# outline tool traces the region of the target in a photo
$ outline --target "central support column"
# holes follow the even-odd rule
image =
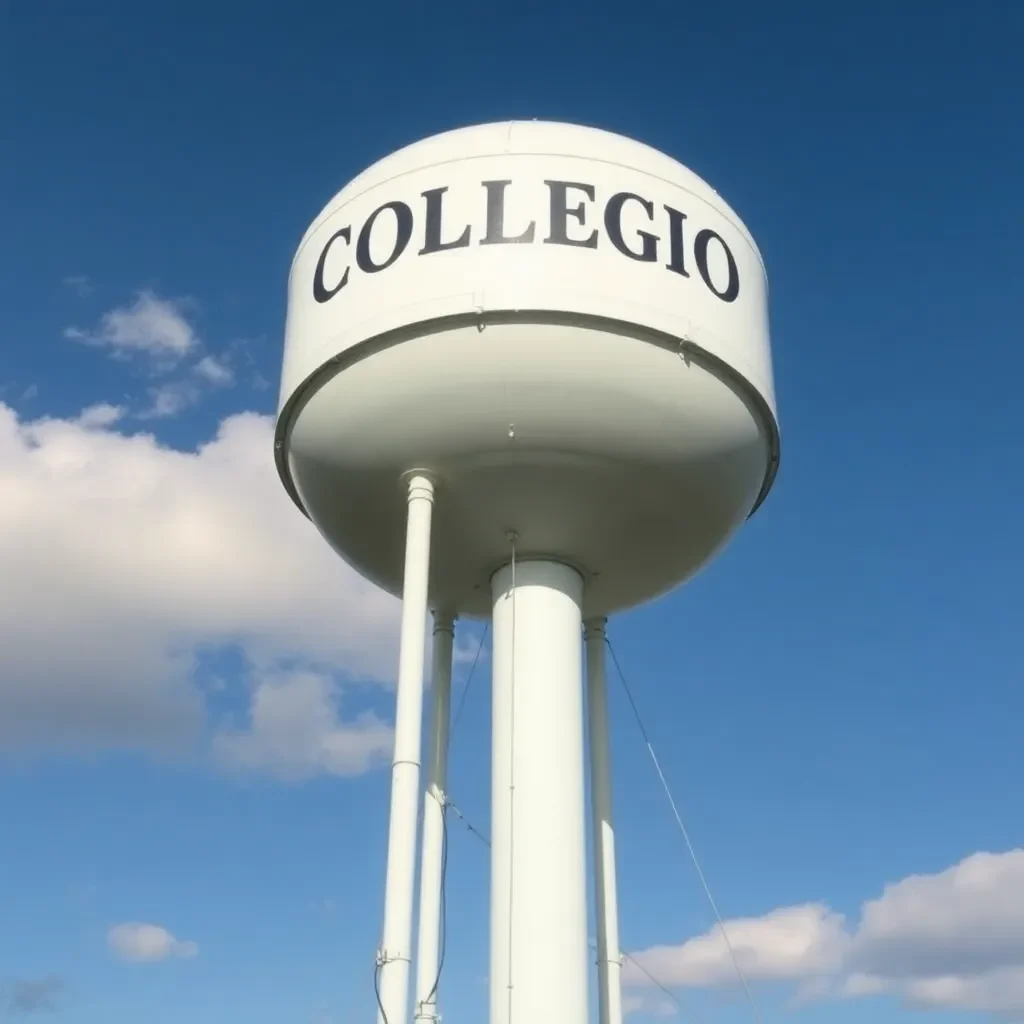
[[[582,578],[564,564],[545,561],[521,561],[501,568],[492,578],[493,630],[490,1024],[587,1024],[588,972],[581,618]]]

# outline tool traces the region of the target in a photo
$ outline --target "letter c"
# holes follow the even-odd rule
[[[346,284],[349,278],[350,268],[346,268],[338,284],[332,289],[326,289],[324,281],[325,264],[328,254],[335,241],[340,237],[347,243],[351,243],[351,228],[347,226],[340,229],[332,235],[325,245],[318,260],[315,270],[313,282],[313,295],[316,302],[325,303],[341,290]]]

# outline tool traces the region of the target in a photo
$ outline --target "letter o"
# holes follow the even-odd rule
[[[360,231],[357,242],[356,257],[359,268],[366,273],[375,273],[390,267],[403,253],[411,238],[413,227],[413,213],[408,205],[400,201],[393,201],[384,204],[376,209],[366,221]],[[397,235],[392,252],[383,263],[375,264],[372,260],[370,252],[370,235],[378,216],[386,210],[391,210],[395,215],[397,226]]]
[[[716,232],[710,229],[703,229],[695,236],[694,247],[695,257],[699,272],[705,284],[714,295],[726,302],[731,302],[735,300],[739,292],[739,277],[736,262],[728,246],[722,237]],[[726,256],[729,275],[728,282],[725,289],[720,291],[711,280],[708,265],[708,247],[711,239],[716,239],[720,244]]]

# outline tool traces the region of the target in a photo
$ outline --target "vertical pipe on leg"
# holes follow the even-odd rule
[[[523,561],[501,568],[492,579],[493,629],[491,952],[490,957],[490,1024],[587,1024],[588,978],[581,620],[582,579],[574,569],[550,561]]]
[[[405,1024],[408,1016],[408,994],[411,953],[419,798],[423,690],[431,531],[434,491],[430,478],[416,472],[408,477],[406,542],[397,691],[382,942],[377,957],[378,1021],[382,1024]]]
[[[442,907],[447,838],[445,817],[446,783],[450,719],[450,701],[454,631],[454,616],[438,612],[434,617],[433,642],[433,707],[427,750],[427,774],[423,806],[423,829],[420,873],[419,926],[416,958],[415,1021],[438,1021],[437,1002],[442,957],[440,944]]]
[[[592,811],[598,981],[599,1024],[622,1024],[621,961],[619,945],[614,830],[612,822],[611,776],[605,663],[606,619],[599,617],[588,620],[585,625]]]

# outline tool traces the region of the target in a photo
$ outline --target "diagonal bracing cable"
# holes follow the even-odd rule
[[[451,735],[457,727],[463,711],[468,693],[476,671],[488,633],[490,623],[486,621],[480,635],[476,651],[465,683],[462,688],[458,705],[450,727],[449,738],[449,745],[451,741]]]
[[[637,705],[610,640],[606,637],[607,646],[641,734],[658,776],[706,896],[714,914],[734,968],[743,988],[752,1011],[755,1022],[761,1024],[761,1016],[749,985],[728,935],[723,918],[719,911],[672,793],[655,752]]]
[[[439,987],[444,967],[447,948],[447,876],[449,843],[447,811],[452,810],[470,831],[483,838],[454,805],[448,800],[446,794],[439,797],[442,820],[442,849],[440,891],[440,930],[438,966],[436,976],[429,994],[424,1002],[429,1003],[435,998]],[[461,715],[469,689],[476,671],[487,634],[488,623],[486,624],[480,636],[475,655],[467,678],[462,690],[458,707],[449,729],[449,748],[451,741],[451,735]]]
[[[729,939],[725,926],[701,867],[691,840],[661,767],[636,703],[614,649],[606,636],[610,655],[655,768],[705,893],[714,913],[735,970],[741,982],[757,1023],[761,1024],[761,1017],[751,990]],[[647,968],[638,959],[624,950],[622,956],[636,967],[665,995],[682,1010],[682,1001]],[[446,798],[445,809],[452,812],[468,832],[490,849],[490,839],[473,825],[457,805]],[[464,698],[477,665],[487,630],[480,639],[469,677],[463,691]]]
[[[638,960],[627,952],[622,952],[623,959],[631,963],[640,971],[665,995],[681,1010],[682,1006],[681,1000]]]
[[[673,992],[652,973],[647,967],[628,952],[622,951],[622,957],[631,963],[640,971],[667,997],[682,1011],[683,1005],[678,995]],[[446,808],[456,816],[469,833],[481,842],[485,847],[490,848],[490,839],[473,825],[456,805],[449,800],[446,804]]]

